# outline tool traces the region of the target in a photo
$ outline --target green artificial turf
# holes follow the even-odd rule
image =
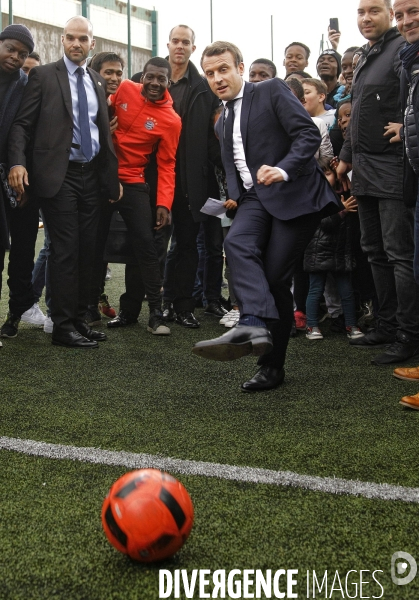
[[[417,556],[417,505],[345,497],[272,486],[236,483],[198,477],[179,477],[189,491],[195,504],[196,517],[194,527],[186,545],[173,559],[163,562],[159,567],[166,569],[259,569],[299,569],[299,597],[305,597],[305,573],[314,568],[319,575],[327,570],[345,575],[348,570],[384,570],[379,579],[386,592],[383,598],[418,599],[418,587],[398,588],[391,583],[389,569],[392,554],[401,548]],[[0,452],[2,499],[0,549],[1,556],[0,577],[3,598],[24,599],[59,598],[95,600],[114,599],[158,599],[158,565],[140,565],[113,549],[102,532],[100,518],[101,505],[111,483],[123,473],[124,469],[23,456],[14,453]],[[369,590],[378,596],[379,588],[370,586]]]
[[[284,385],[277,390],[255,395],[241,393],[239,385],[256,371],[253,357],[230,363],[207,362],[191,354],[194,341],[219,335],[226,330],[200,310],[201,329],[189,331],[173,324],[171,337],[153,336],[146,331],[148,309],[145,305],[138,325],[108,332],[108,340],[95,351],[82,351],[53,347],[48,336],[41,330],[22,324],[17,338],[4,341],[0,356],[0,436],[133,452],[145,452],[162,456],[291,471],[306,474],[419,487],[418,430],[419,412],[404,409],[397,403],[402,395],[419,392],[419,386],[392,378],[392,367],[373,367],[369,361],[374,351],[349,348],[346,337],[329,332],[326,324],[324,341],[307,341],[302,333],[290,342]],[[411,585],[397,588],[390,581],[390,562],[393,551],[409,551],[419,562],[418,505],[341,496],[263,485],[245,484],[192,476],[180,478],[192,495],[196,512],[195,527],[185,548],[163,568],[262,569],[338,570],[343,573],[350,569],[382,569],[386,600],[419,598],[419,575]],[[9,451],[0,451],[2,498],[0,504],[0,600],[26,598],[79,600],[136,599],[153,600],[158,597],[158,567],[140,566],[114,551],[101,532],[100,507],[107,490],[125,469],[22,456]],[[123,290],[123,266],[111,264],[112,278],[105,287],[114,306]],[[7,291],[4,283],[0,311],[2,320],[7,312]],[[302,586],[299,597],[306,597]]]

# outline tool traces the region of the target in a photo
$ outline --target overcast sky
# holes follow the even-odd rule
[[[278,68],[279,77],[285,73],[282,64],[285,46],[294,41],[301,41],[311,48],[312,54],[308,70],[311,75],[316,76],[315,66],[319,51],[322,34],[327,38],[327,28],[330,17],[337,17],[342,35],[339,49],[341,53],[348,47],[361,45],[366,42],[359,32],[356,23],[358,0],[340,0],[333,2],[321,0],[213,0],[213,40],[227,40],[236,44],[243,51],[246,71],[255,58],[271,58],[271,15],[273,15],[274,35],[274,61]],[[211,42],[210,15],[210,0],[157,0],[149,2],[136,0],[135,3],[146,8],[154,8],[158,11],[159,27],[159,55],[164,56],[167,51],[166,45],[170,29],[180,22],[191,26],[196,32],[196,51],[192,57],[195,64],[199,65],[201,54],[206,45]]]

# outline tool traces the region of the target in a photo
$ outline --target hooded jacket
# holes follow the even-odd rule
[[[390,143],[389,138],[384,136],[384,127],[390,122],[403,123],[400,95],[400,77],[402,68],[399,53],[404,41],[394,26],[386,32],[371,48],[368,44],[363,47],[364,53],[361,57],[355,70],[352,88],[352,108],[351,121],[346,133],[346,137],[339,158],[353,165],[352,194],[394,199],[403,199],[403,147],[401,143]]]
[[[181,129],[181,120],[174,110],[172,98],[167,90],[161,100],[153,102],[144,97],[141,92],[143,85],[128,80],[124,80],[115,94],[110,98],[115,110],[115,114],[118,118],[118,127],[113,136],[115,149],[119,162],[118,174],[121,181],[128,184],[139,183],[146,183],[144,172],[149,162],[150,155],[156,150],[157,167],[158,171],[157,196],[157,205],[166,207],[170,211],[174,197],[175,181],[175,167],[176,155]]]

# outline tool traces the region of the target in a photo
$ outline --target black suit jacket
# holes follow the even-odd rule
[[[27,168],[29,175],[30,192],[40,197],[48,198],[55,197],[63,182],[67,171],[73,135],[73,119],[71,93],[67,70],[64,59],[32,69],[18,113],[10,131],[8,148],[9,166],[22,165]],[[98,121],[100,149],[99,156],[100,177],[102,192],[107,198],[117,200],[119,196],[118,165],[111,138],[105,90],[106,86],[105,82],[94,70],[87,69],[94,83],[99,103]]]
[[[282,80],[275,78],[257,84],[245,83],[240,124],[247,165],[251,174],[255,190],[261,203],[270,214],[281,220],[288,220],[306,214],[317,212],[329,203],[337,204],[337,198],[313,156],[321,144],[321,137],[318,129],[305,109]],[[256,176],[258,169],[263,165],[282,168],[289,175],[289,181],[278,182],[267,186],[257,183]],[[216,130],[221,144],[223,163],[226,159],[223,147],[223,117],[217,121]]]

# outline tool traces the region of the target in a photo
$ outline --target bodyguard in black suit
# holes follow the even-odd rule
[[[119,197],[117,164],[110,133],[104,81],[97,73],[86,67],[86,58],[95,45],[90,21],[82,17],[74,17],[67,22],[62,37],[65,57],[57,62],[32,69],[19,111],[9,136],[9,163],[12,167],[9,177],[10,184],[20,194],[28,186],[29,194],[39,197],[52,242],[50,262],[51,294],[51,317],[54,323],[52,342],[57,345],[87,348],[97,347],[97,341],[105,340],[105,335],[91,330],[84,321],[88,300],[88,295],[101,198],[117,201]]]
[[[239,49],[228,42],[216,42],[204,49],[201,64],[211,88],[225,104],[224,119],[219,119],[216,129],[220,142],[230,198],[239,201],[239,209],[226,239],[225,246],[241,316],[238,326],[219,338],[197,343],[193,350],[196,354],[217,360],[232,360],[251,353],[258,356],[260,369],[253,378],[242,385],[243,391],[258,391],[276,387],[283,381],[285,356],[292,324],[293,302],[290,289],[295,260],[301,253],[313,235],[327,205],[338,204],[335,195],[313,157],[321,142],[317,128],[302,106],[282,80],[274,79],[256,84],[244,83],[242,77],[244,67]]]

